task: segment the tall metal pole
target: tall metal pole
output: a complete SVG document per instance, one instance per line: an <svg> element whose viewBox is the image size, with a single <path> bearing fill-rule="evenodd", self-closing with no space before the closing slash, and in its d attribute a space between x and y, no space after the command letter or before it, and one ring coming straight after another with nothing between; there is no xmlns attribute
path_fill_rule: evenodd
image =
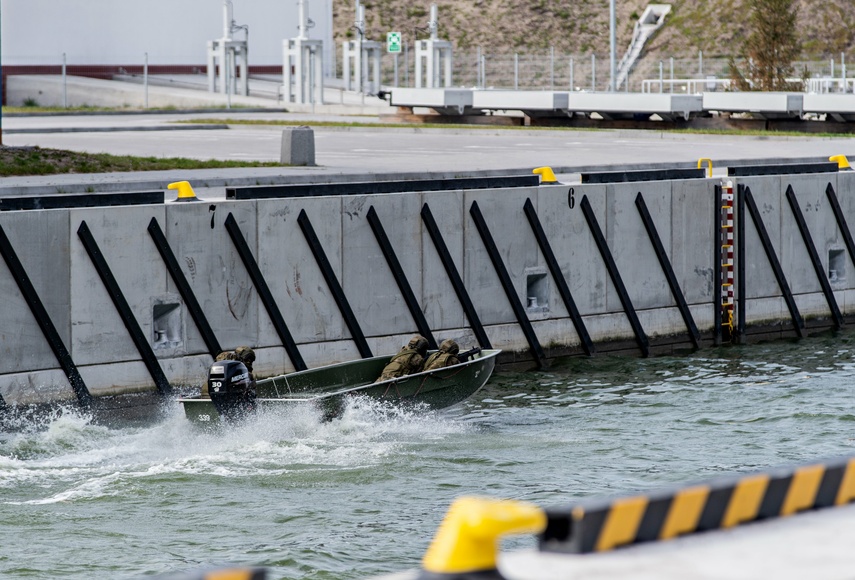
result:
<svg viewBox="0 0 855 580"><path fill-rule="evenodd" d="M67 80L66 53L63 53L62 56L62 85L63 89L62 94L63 108L68 108L67 95Z"/></svg>
<svg viewBox="0 0 855 580"><path fill-rule="evenodd" d="M230 54L227 50L224 53L224 59L223 73L225 80L226 89L227 97L227 109L231 109L231 80L230 69L231 63Z"/></svg>
<svg viewBox="0 0 855 580"><path fill-rule="evenodd" d="M358 47L357 45L359 67L357 65L358 85L362 98L363 105L364 104L365 84L365 77L364 70L366 66L365 57L363 50L364 33L365 29L364 7L360 4L359 0L356 0L356 26L358 33Z"/></svg>
<svg viewBox="0 0 855 580"><path fill-rule="evenodd" d="M309 53L309 93L310 101L312 108L312 113L315 114L315 92L314 88L315 76L314 72L315 62L315 52L312 48Z"/></svg>
<svg viewBox="0 0 855 580"><path fill-rule="evenodd" d="M519 57L518 53L514 53L514 90L518 90L519 86Z"/></svg>
<svg viewBox="0 0 855 580"><path fill-rule="evenodd" d="M143 73L144 89L144 107L146 110L149 106L148 93L148 55L147 51L144 55L144 69Z"/></svg>
<svg viewBox="0 0 855 580"><path fill-rule="evenodd" d="M575 91L574 82L574 59L571 57L569 60L569 91Z"/></svg>
<svg viewBox="0 0 855 580"><path fill-rule="evenodd" d="M674 58L670 56L670 84L669 93L673 93L674 91Z"/></svg>
<svg viewBox="0 0 855 580"><path fill-rule="evenodd" d="M596 55L592 53L591 58L591 83L592 91L596 91Z"/></svg>
<svg viewBox="0 0 855 580"><path fill-rule="evenodd" d="M223 40L231 40L230 33L231 35L231 27L233 19L233 8L231 0L224 0L223 7Z"/></svg>
<svg viewBox="0 0 855 580"><path fill-rule="evenodd" d="M613 93L616 89L616 17L615 0L610 0L610 76L609 91Z"/></svg>
<svg viewBox="0 0 855 580"><path fill-rule="evenodd" d="M554 86L555 68L554 64L555 60L554 46L550 46L550 90L554 90Z"/></svg>
<svg viewBox="0 0 855 580"><path fill-rule="evenodd" d="M298 37L301 39L308 39L307 31L305 11L305 0L298 0L298 17L299 21L298 30Z"/></svg>
<svg viewBox="0 0 855 580"><path fill-rule="evenodd" d="M477 47L476 60L476 86L483 88L480 84L481 80L481 61L482 63L481 54L481 46Z"/></svg>

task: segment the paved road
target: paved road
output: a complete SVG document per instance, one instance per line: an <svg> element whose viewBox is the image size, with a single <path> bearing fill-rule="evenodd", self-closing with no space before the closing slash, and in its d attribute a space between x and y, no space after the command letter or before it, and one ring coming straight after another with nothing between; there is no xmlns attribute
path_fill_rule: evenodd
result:
<svg viewBox="0 0 855 580"><path fill-rule="evenodd" d="M412 128L314 127L317 167L219 171L215 175L339 175L494 171L516 173L543 165L556 167L560 175L570 175L594 166L692 165L700 158L712 158L715 167L773 160L824 160L835 154L844 154L855 160L855 137L766 137L731 135L711 135L619 130L545 130L484 128L435 129L418 126ZM330 118L289 113L247 113L221 112L200 114L102 115L4 118L4 145L21 146L27 145L126 155L279 161L282 127L234 125L222 129L188 130L186 125L175 131L176 121L204 117L222 122L233 117L282 120L298 125L309 120ZM111 177L54 176L38 178L3 178L0 186L65 184L89 179L103 182ZM377 117L336 117L330 120L377 122ZM199 173L209 179L214 173Z"/></svg>

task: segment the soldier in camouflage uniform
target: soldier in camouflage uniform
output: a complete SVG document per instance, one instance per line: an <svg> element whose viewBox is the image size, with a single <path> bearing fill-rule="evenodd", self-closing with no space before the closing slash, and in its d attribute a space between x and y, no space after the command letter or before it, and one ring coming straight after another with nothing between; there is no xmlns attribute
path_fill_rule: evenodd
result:
<svg viewBox="0 0 855 580"><path fill-rule="evenodd" d="M252 374L253 370L253 364L255 360L255 355L253 349L247 346L239 346L233 351L224 351L218 354L214 361L232 360L239 361L246 366L248 371Z"/></svg>
<svg viewBox="0 0 855 580"><path fill-rule="evenodd" d="M215 357L215 361L238 360L237 356L234 351L222 351Z"/></svg>
<svg viewBox="0 0 855 580"><path fill-rule="evenodd" d="M253 364L256 358L253 349L247 346L240 346L236 348L234 352L238 360L244 363L250 373L251 378L253 378Z"/></svg>
<svg viewBox="0 0 855 580"><path fill-rule="evenodd" d="M419 335L414 335L405 347L395 355L392 358L383 370L380 377L374 382L378 382L411 374L420 372L423 366L428 347L428 341L423 337Z"/></svg>
<svg viewBox="0 0 855 580"><path fill-rule="evenodd" d="M439 346L439 350L428 357L424 367L425 371L438 369L458 364L461 362L457 356L459 352L459 346L454 340L446 339Z"/></svg>

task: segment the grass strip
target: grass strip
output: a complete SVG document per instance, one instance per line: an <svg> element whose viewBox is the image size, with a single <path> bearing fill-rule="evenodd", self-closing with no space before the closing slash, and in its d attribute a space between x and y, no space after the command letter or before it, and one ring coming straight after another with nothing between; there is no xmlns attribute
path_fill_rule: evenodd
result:
<svg viewBox="0 0 855 580"><path fill-rule="evenodd" d="M179 169L183 170L240 167L269 167L282 166L277 162L202 160L179 158L117 156L101 153L96 154L35 147L0 147L0 176L6 177L11 176L125 172L168 170Z"/></svg>

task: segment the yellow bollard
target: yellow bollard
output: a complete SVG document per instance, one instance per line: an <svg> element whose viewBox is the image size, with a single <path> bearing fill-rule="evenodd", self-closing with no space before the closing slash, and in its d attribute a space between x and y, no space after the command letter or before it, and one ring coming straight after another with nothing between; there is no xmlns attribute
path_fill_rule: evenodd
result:
<svg viewBox="0 0 855 580"><path fill-rule="evenodd" d="M553 171L551 167L544 166L533 169L532 173L540 175L540 182L544 184L549 183L558 183Z"/></svg>
<svg viewBox="0 0 855 580"><path fill-rule="evenodd" d="M839 170L851 170L850 163L845 155L840 154L840 155L829 156L829 161L833 162L837 162Z"/></svg>
<svg viewBox="0 0 855 580"><path fill-rule="evenodd" d="M181 181L168 184L168 190L177 190L178 192L177 198L173 201L180 202L201 201L196 195L191 185L188 181Z"/></svg>
<svg viewBox="0 0 855 580"><path fill-rule="evenodd" d="M702 168L703 162L707 162L707 177L712 177L713 171L713 166L711 158L699 158L697 164L697 168Z"/></svg>
<svg viewBox="0 0 855 580"><path fill-rule="evenodd" d="M438 575L451 580L473 573L488 573L485 577L502 578L497 569L499 541L502 536L512 534L529 534L540 533L545 528L547 519L544 511L537 506L526 502L475 497L463 497L456 500L449 509L423 559L423 576L435 579Z"/></svg>

